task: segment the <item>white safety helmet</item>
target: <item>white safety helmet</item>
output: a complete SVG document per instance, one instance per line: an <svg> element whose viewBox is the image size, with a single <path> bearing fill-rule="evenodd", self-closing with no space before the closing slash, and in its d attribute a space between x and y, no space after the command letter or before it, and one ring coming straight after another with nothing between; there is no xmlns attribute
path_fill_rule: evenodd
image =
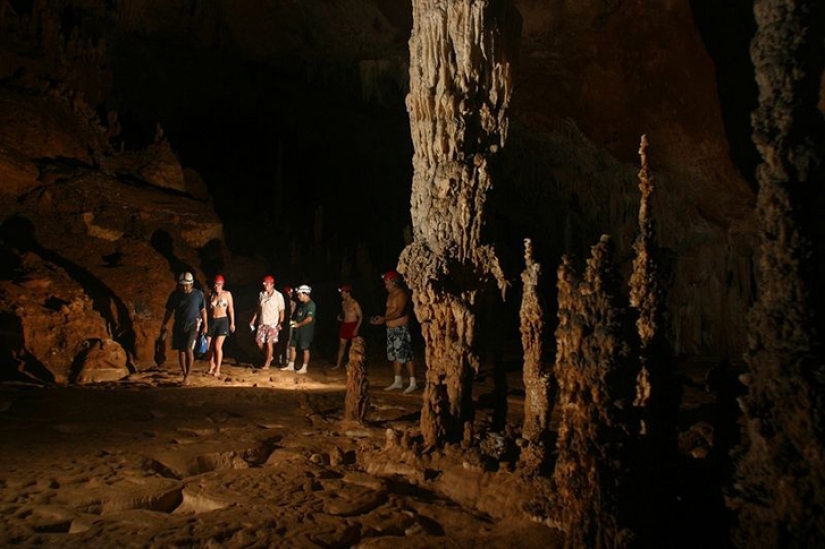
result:
<svg viewBox="0 0 825 549"><path fill-rule="evenodd" d="M301 285L295 290L298 294L299 293L311 294L312 290L310 286L306 285Z"/></svg>
<svg viewBox="0 0 825 549"><path fill-rule="evenodd" d="M194 278L191 272L184 272L182 273L181 273L178 279L178 284L190 285L194 283Z"/></svg>

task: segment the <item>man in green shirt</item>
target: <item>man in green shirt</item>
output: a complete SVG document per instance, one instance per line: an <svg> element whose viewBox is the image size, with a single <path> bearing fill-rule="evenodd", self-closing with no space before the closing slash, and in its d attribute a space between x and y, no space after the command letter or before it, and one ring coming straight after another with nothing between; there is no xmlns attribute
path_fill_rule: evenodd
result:
<svg viewBox="0 0 825 549"><path fill-rule="evenodd" d="M306 374L310 357L310 348L314 337L316 305L311 299L310 295L312 290L308 285L301 285L295 291L298 303L292 316L290 324L293 330L292 338L290 342L290 359L288 365L282 369L287 371L294 370L294 366L298 349L302 350L302 367L295 372L299 374Z"/></svg>

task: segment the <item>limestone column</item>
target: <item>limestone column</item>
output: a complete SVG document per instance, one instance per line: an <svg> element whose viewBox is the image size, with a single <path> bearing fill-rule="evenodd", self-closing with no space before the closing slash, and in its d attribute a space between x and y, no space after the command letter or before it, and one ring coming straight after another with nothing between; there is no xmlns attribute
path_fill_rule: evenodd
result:
<svg viewBox="0 0 825 549"><path fill-rule="evenodd" d="M426 381L421 426L427 445L460 438L472 419L472 397L470 386L479 361L474 351L476 301L478 290L495 278L503 293L505 281L493 248L482 243L485 203L492 183L490 162L505 144L507 133L507 110L511 96L513 56L517 55L521 21L510 0L413 0L413 28L410 40L410 92L406 99L414 148L411 208L414 241L403 251L398 265L412 291L413 303L426 346Z"/></svg>
<svg viewBox="0 0 825 549"><path fill-rule="evenodd" d="M822 87L825 68L825 3L820 0L758 0L754 3L757 31L750 49L759 88L759 105L753 116L753 139L764 161L757 169L758 184L757 211L760 244L756 266L758 298L749 316L749 350L745 357L750 373L742 377L750 390L740 401L746 417L746 444L737 466L736 496L728 501L739 513L739 526L733 538L739 547L809 547L825 537L825 423L825 361L823 355L825 248L822 217L825 204L825 127Z"/></svg>

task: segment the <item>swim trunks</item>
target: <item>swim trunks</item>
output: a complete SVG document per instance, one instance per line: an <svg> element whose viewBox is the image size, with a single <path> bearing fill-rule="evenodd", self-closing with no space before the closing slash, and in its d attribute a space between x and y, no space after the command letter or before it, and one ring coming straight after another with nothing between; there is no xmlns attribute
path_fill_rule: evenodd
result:
<svg viewBox="0 0 825 549"><path fill-rule="evenodd" d="M256 338L257 344L272 343L277 343L278 339L278 330L277 326L265 325L261 324L258 328Z"/></svg>
<svg viewBox="0 0 825 549"><path fill-rule="evenodd" d="M355 332L358 325L358 321L351 322L342 322L339 331L339 338L341 339L350 340L356 337Z"/></svg>
<svg viewBox="0 0 825 549"><path fill-rule="evenodd" d="M410 333L408 328L405 324L404 326L392 327L387 327L387 356L389 361L397 361L401 363L409 362L413 360L413 353Z"/></svg>

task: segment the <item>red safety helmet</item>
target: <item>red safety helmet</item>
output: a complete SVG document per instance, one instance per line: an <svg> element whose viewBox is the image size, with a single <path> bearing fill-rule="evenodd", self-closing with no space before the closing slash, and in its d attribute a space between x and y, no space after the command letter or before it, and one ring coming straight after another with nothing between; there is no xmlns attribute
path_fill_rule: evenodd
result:
<svg viewBox="0 0 825 549"><path fill-rule="evenodd" d="M225 283L225 279L224 278L222 275L219 274L214 277L214 283L217 284L223 284Z"/></svg>
<svg viewBox="0 0 825 549"><path fill-rule="evenodd" d="M274 284L275 281L273 276L269 275L268 275L264 277L262 281L263 284Z"/></svg>
<svg viewBox="0 0 825 549"><path fill-rule="evenodd" d="M386 281L397 282L400 278L400 277L399 273L394 270L390 270L383 274L382 275L382 279Z"/></svg>
<svg viewBox="0 0 825 549"><path fill-rule="evenodd" d="M285 294L290 295L291 295L292 291L292 290L291 286L287 285L283 288Z"/></svg>
<svg viewBox="0 0 825 549"><path fill-rule="evenodd" d="M351 285L344 283L346 284L343 284L338 288L339 292L343 292L352 293L352 289Z"/></svg>

